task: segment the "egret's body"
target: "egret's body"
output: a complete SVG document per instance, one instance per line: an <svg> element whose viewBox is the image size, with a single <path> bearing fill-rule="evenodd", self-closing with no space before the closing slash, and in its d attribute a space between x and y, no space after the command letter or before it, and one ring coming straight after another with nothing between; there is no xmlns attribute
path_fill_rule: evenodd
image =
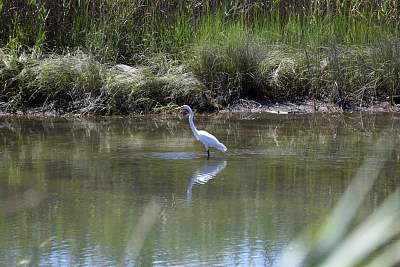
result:
<svg viewBox="0 0 400 267"><path fill-rule="evenodd" d="M181 107L181 108L189 113L189 124L195 138L201 142L202 142L207 152L207 159L209 159L210 155L209 148L214 148L222 152L226 152L227 150L226 146L222 143L213 135L205 131L201 130L197 130L196 126L194 125L193 118L193 112L192 110L189 106L185 105Z"/></svg>

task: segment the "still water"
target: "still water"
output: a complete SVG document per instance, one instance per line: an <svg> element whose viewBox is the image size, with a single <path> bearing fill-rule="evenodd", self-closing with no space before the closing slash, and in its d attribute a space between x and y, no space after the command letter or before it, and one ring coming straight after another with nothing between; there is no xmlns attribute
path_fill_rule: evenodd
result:
<svg viewBox="0 0 400 267"><path fill-rule="evenodd" d="M279 259L283 248L305 227L328 213L343 193L373 145L383 132L390 132L392 137L398 139L400 115L387 114L315 115L232 115L194 117L199 129L206 129L218 137L228 148L227 154L211 151L211 159L207 161L203 148L193 137L185 117L100 118L84 119L0 117L0 265L81 266L124 266L129 265L180 266L250 266L274 266ZM399 165L400 149L396 146L365 202L361 213L371 213L399 184Z"/></svg>

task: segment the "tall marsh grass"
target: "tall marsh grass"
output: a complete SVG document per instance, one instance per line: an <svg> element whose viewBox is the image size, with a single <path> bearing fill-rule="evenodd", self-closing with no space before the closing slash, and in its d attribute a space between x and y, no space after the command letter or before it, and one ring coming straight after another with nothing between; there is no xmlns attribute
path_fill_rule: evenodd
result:
<svg viewBox="0 0 400 267"><path fill-rule="evenodd" d="M59 50L79 48L108 60L128 61L137 54L160 52L179 53L180 49L191 45L199 36L221 34L230 26L239 24L264 40L302 46L306 43L324 44L334 42L362 43L371 42L392 36L397 34L399 15L397 2L390 0L358 1L336 1L331 0L315 1L263 1L259 0L245 1L192 1L158 1L134 0L114 1L110 0L88 1L67 0L63 1L0 1L0 44L5 45L14 50L19 50L28 47L44 48L52 50Z"/></svg>
<svg viewBox="0 0 400 267"><path fill-rule="evenodd" d="M213 106L195 98L191 103L203 107L226 105L239 98L254 98L274 101L310 98L332 101L344 107L350 103L362 105L380 99L387 99L399 94L400 49L399 26L400 18L397 1L387 0L359 1L263 1L259 0L245 1L194 1L100 0L95 2L86 0L44 1L0 1L0 45L7 54L15 58L28 54L40 55L53 54L63 55L81 51L98 63L90 64L89 77L95 78L90 86L84 84L87 78L64 64L47 71L46 66L53 56L44 56L43 67L35 67L55 77L47 77L46 84L64 92L67 86L86 95L90 87L95 95L100 94L102 81L97 75L102 75L98 65L123 63L147 69L153 58L164 55L181 65L183 69L190 69L192 81L202 85L203 94L212 98ZM150 78L151 74L144 88L157 92L157 99L151 106L160 104L181 102L182 96L177 99L172 91L165 93L172 87L180 87L180 80L168 74L164 79ZM43 94L27 88L48 88L42 81L33 80L25 84L29 102L45 102L49 95L60 97L63 102L68 94L45 89ZM7 95L0 96L2 102L11 92L9 83L23 85L18 76L21 61L17 65L1 69L0 80ZM124 90L118 85L118 91L131 90L128 81ZM141 95L140 99L149 99L147 95ZM124 98L116 104L124 105ZM149 107L147 100L141 106ZM70 79L60 79L60 75ZM68 80L69 85L61 84Z"/></svg>

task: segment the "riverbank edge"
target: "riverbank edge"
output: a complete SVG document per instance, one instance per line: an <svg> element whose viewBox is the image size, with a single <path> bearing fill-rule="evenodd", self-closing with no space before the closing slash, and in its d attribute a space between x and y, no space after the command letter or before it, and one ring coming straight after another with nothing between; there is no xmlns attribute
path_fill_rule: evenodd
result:
<svg viewBox="0 0 400 267"><path fill-rule="evenodd" d="M367 106L353 105L343 108L332 103L311 100L307 100L295 103L293 102L282 102L278 103L262 104L254 100L242 99L235 103L222 109L214 111L199 112L195 110L196 113L202 115L215 115L213 114L224 115L231 114L235 115L248 114L274 114L278 115L311 114L347 114L359 112L368 113L400 113L400 104L391 105L389 101L377 101ZM175 106L173 107L166 108L161 111L156 112L140 113L140 112L122 115L98 115L94 114L66 113L62 114L48 111L43 112L35 110L29 110L24 112L20 111L14 112L5 112L0 110L0 117L56 117L60 118L77 117L92 117L96 118L107 117L120 117L125 118L130 117L157 116L166 116L176 114Z"/></svg>

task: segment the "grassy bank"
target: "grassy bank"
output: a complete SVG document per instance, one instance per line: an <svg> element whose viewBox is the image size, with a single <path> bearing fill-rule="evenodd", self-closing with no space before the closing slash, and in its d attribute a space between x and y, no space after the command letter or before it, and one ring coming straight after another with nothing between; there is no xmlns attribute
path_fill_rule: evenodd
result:
<svg viewBox="0 0 400 267"><path fill-rule="evenodd" d="M201 110L211 110L228 105L240 98L250 98L269 102L314 99L332 102L343 107L354 104L365 105L377 100L387 100L399 94L400 42L398 31L399 15L397 3L393 1L298 1L292 3L285 1L138 1L134 0L118 1L102 0L95 3L88 1L0 1L0 44L2 48L0 63L0 102L2 110L10 111L35 109L62 112L83 112L99 114L121 114L152 111L166 105L187 103ZM118 69L117 64L126 64L134 68Z"/></svg>
<svg viewBox="0 0 400 267"><path fill-rule="evenodd" d="M0 52L0 79L3 83L1 98L1 109L7 112L28 111L65 113L98 114L103 115L137 113L154 111L175 103L188 103L201 109L209 109L214 107L213 100L207 94L207 89L194 76L190 71L164 58L158 58L146 65L142 65L134 68L129 66L120 64L112 66L100 63L87 55L80 52L64 55L54 55L41 58L36 58L32 56L24 56L16 57Z"/></svg>

